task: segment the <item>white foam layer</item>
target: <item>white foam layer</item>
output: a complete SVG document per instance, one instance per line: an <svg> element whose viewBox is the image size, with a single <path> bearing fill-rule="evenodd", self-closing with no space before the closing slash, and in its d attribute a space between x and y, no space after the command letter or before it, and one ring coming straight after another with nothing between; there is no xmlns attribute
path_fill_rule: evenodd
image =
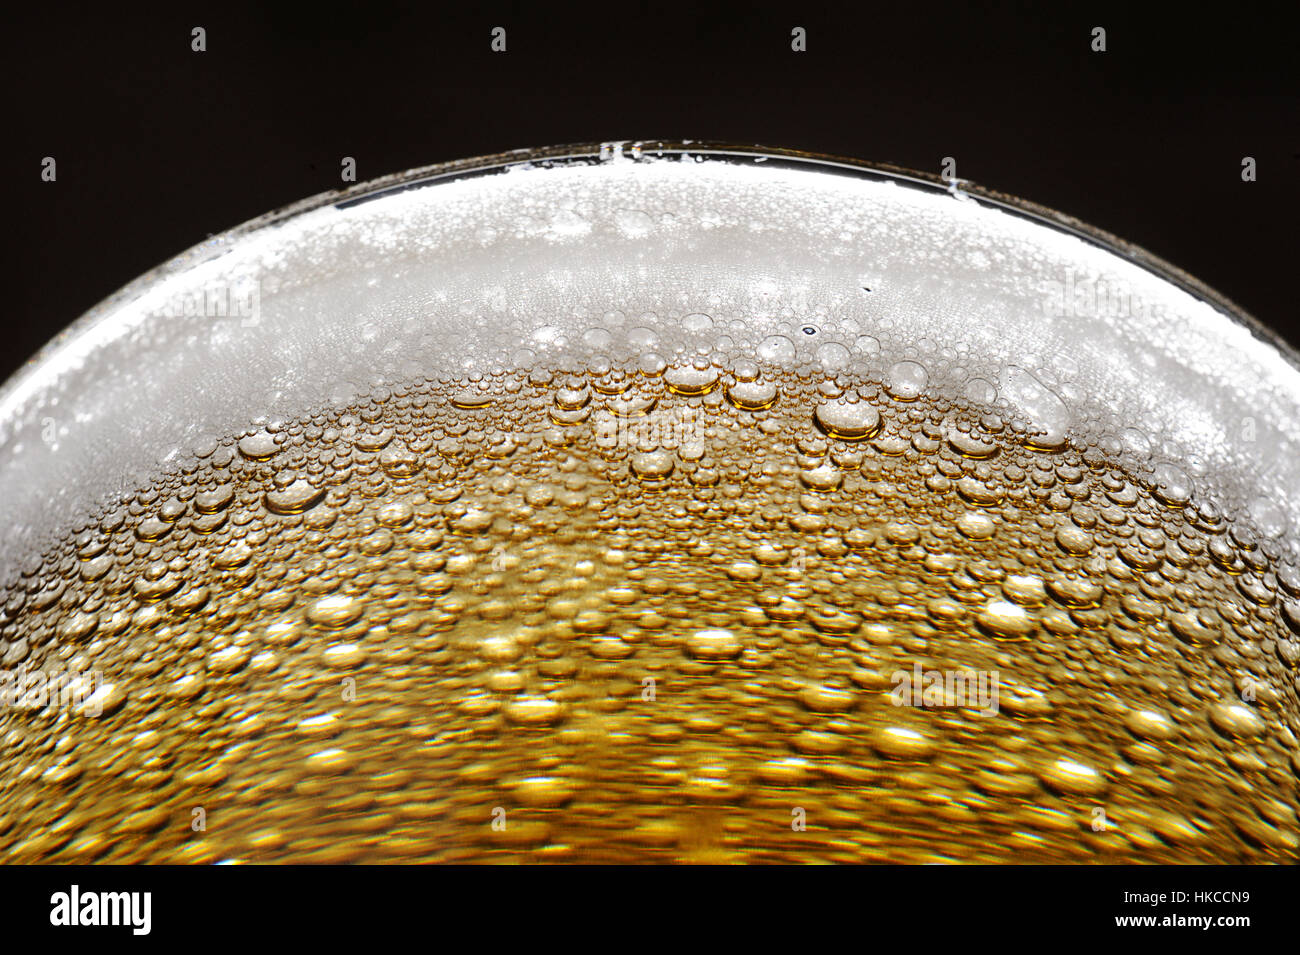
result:
<svg viewBox="0 0 1300 955"><path fill-rule="evenodd" d="M0 516L8 533L0 551L0 572L9 571L51 531L76 521L105 496L129 489L210 436L353 397L381 383L568 356L701 353L898 376L900 387L920 386L1002 400L1048 442L1086 433L1150 467L1174 464L1231 511L1250 511L1263 532L1283 541L1300 519L1300 373L1276 347L1166 280L1091 242L982 202L921 186L838 173L817 164L674 156L656 160L519 165L489 174L413 187L342 207L329 204L201 246L93 311L0 394Z"/></svg>

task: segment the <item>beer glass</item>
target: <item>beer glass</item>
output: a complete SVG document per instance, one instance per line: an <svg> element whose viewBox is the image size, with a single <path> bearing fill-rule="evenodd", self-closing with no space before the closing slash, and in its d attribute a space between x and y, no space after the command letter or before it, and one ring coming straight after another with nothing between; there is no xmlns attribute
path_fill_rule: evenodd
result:
<svg viewBox="0 0 1300 955"><path fill-rule="evenodd" d="M1300 380L1294 352L1230 302L1154 256L1059 214L961 182L796 152L678 143L617 143L521 152L421 169L304 202L212 238L127 285L60 334L0 390L0 670L0 847L11 860L104 862L823 861L1251 862L1295 859L1300 578L1292 567L1300 485Z"/></svg>

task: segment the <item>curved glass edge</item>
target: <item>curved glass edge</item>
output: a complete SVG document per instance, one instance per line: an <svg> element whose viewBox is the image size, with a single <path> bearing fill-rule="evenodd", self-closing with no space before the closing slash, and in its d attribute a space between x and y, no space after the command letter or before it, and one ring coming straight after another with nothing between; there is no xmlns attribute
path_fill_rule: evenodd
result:
<svg viewBox="0 0 1300 955"><path fill-rule="evenodd" d="M123 286L68 325L0 386L0 403L22 382L39 373L42 365L66 343L110 311L142 294L152 284L222 255L242 239L296 217L331 205L342 210L401 192L469 178L497 174L519 166L591 165L611 161L644 161L706 157L712 161L739 163L763 162L782 167L812 170L878 181L892 181L928 191L954 193L1061 232L1069 233L1149 272L1207 304L1275 348L1295 368L1300 371L1300 354L1277 332L1198 279L1143 248L1054 209L961 180L948 181L936 175L891 165L792 149L702 141L625 140L522 149L419 167L375 179L341 190L323 192L272 211L217 234L181 252Z"/></svg>

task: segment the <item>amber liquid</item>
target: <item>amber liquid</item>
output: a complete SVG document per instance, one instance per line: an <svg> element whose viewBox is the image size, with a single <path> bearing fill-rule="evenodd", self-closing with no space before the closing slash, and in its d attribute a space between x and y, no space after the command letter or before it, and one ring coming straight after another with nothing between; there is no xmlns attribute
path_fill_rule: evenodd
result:
<svg viewBox="0 0 1300 955"><path fill-rule="evenodd" d="M872 382L711 367L503 373L459 382L418 382L357 404L230 434L87 524L4 597L3 668L80 675L94 699L0 710L0 849L10 861L198 862L563 861L1242 862L1296 859L1296 582L1209 507L1161 493L1077 442L1048 449L970 401L895 398ZM996 678L996 707L947 697L896 706L900 672Z"/></svg>

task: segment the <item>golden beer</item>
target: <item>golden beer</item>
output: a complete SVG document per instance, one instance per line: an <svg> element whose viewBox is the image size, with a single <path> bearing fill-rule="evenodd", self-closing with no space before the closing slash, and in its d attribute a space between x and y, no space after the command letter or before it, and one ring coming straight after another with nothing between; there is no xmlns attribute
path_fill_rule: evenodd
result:
<svg viewBox="0 0 1300 955"><path fill-rule="evenodd" d="M675 315L528 316L540 332L505 358L384 378L382 384L232 419L164 459L142 452L145 477L84 509L21 561L3 594L3 668L13 676L0 720L0 846L9 860L32 862L1285 862L1297 858L1296 666L1300 592L1277 499L1230 516L1196 468L1126 431L1092 431L1067 378L1005 366L981 373L976 338L912 345L906 325L853 323L838 309L777 314L755 334L708 305ZM623 237L635 244L653 227L623 210Z"/></svg>

